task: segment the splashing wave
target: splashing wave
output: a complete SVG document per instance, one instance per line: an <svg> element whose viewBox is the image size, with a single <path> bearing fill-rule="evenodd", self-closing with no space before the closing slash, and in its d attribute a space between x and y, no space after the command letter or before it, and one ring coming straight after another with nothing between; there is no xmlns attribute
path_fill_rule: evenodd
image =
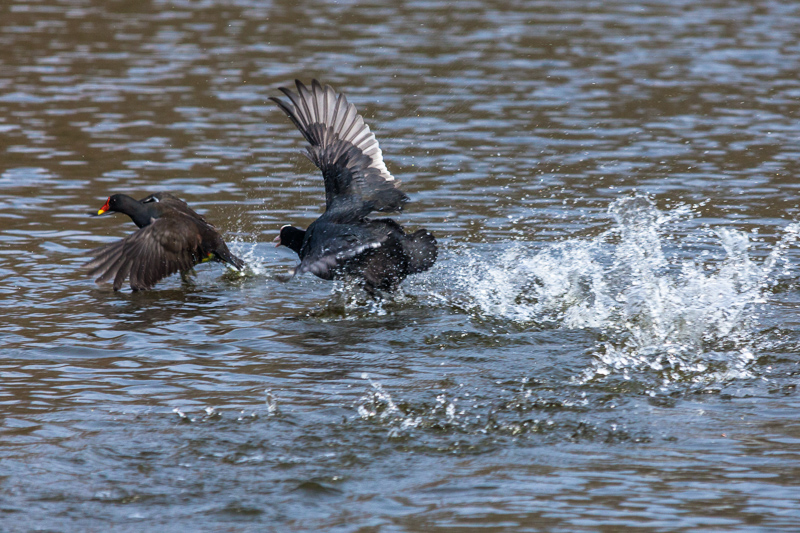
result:
<svg viewBox="0 0 800 533"><path fill-rule="evenodd" d="M685 205L666 212L659 211L648 196L638 195L617 200L608 208L615 225L595 238L570 240L543 247L520 243L506 248L499 257L488 259L468 252L466 264L457 274L455 300L472 313L537 326L598 329L601 337L593 365L579 380L592 380L620 371L625 377L633 370L652 370L660 373L665 382L718 380L749 376L747 366L753 359L753 335L758 305L763 302L780 269L789 270L783 252L797 240L800 224L790 224L779 241L762 260L753 258L750 234L728 228L710 229L702 234L679 237L668 232L673 225L693 216L693 208ZM689 250L702 241L703 251ZM713 237L715 249L709 250L709 235Z"/></svg>

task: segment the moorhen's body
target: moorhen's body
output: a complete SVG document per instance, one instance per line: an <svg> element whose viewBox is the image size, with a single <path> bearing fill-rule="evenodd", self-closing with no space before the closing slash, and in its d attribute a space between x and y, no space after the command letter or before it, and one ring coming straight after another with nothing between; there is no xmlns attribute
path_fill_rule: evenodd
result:
<svg viewBox="0 0 800 533"><path fill-rule="evenodd" d="M307 148L309 159L322 171L326 195L326 211L305 230L285 225L276 239L277 245L287 246L298 254L301 262L284 280L308 271L325 280L348 278L356 278L370 294L380 291L393 291L408 275L428 270L435 262L437 255L437 241L427 230L421 229L412 234L406 234L401 226L389 218L369 219L368 215L374 211L384 212L401 211L408 198L398 187L399 182L387 171L376 137L344 95L313 80L310 89L296 79L297 92L284 88L280 89L289 99L271 98L288 116L310 144Z"/></svg>
<svg viewBox="0 0 800 533"><path fill-rule="evenodd" d="M216 228L188 206L184 201L169 193L162 192L150 195L138 201L127 195L119 194L111 195L96 215L101 215L107 212L118 212L128 215L140 229L122 240L104 246L93 251L94 259L85 264L91 276L99 275L96 281L100 283L113 279L113 289L119 291L126 279L130 277L130 286L135 291L149 289L162 279L176 272L189 273L196 264L212 260L229 264L241 271L245 263L231 253Z"/></svg>

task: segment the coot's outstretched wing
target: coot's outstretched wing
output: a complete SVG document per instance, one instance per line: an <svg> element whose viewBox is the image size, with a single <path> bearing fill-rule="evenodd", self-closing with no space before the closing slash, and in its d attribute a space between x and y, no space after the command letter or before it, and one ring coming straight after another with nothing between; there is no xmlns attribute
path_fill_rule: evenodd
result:
<svg viewBox="0 0 800 533"><path fill-rule="evenodd" d="M329 280L333 279L339 270L351 266L359 261L359 257L363 258L373 253L387 242L390 237L389 231L374 231L368 226L345 224L329 224L315 230L309 241L308 246L304 250L301 262L288 276L282 276L281 280L286 281L295 275L300 275L309 272L323 279Z"/></svg>
<svg viewBox="0 0 800 533"><path fill-rule="evenodd" d="M314 79L310 89L296 79L297 92L287 88L279 89L288 97L288 101L273 97L271 98L289 117L310 144L307 149L309 158L322 171L326 193L326 208L357 211L364 215L372 211L400 211L409 198L397 188L399 183L387 170L376 138L357 111L354 105L348 102L344 94L337 93L328 85L323 86Z"/></svg>
<svg viewBox="0 0 800 533"><path fill-rule="evenodd" d="M158 281L176 272L189 270L203 259L201 247L202 239L196 227L199 222L183 214L167 215L155 220L149 225L121 240L102 247L94 251L95 258L84 265L90 269L89 275L99 275L96 281L100 283L113 279L113 289L118 291L129 276L132 290L143 290L152 288Z"/></svg>

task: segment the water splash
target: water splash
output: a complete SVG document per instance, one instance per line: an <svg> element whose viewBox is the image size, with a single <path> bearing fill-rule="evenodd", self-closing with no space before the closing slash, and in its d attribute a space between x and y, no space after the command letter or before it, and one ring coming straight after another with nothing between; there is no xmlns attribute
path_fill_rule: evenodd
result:
<svg viewBox="0 0 800 533"><path fill-rule="evenodd" d="M405 439L413 436L415 448L430 446L438 451L481 450L502 438L535 438L559 433L568 435L571 440L598 438L605 440L625 438L612 421L598 421L591 423L582 420L574 421L574 414L585 412L589 403L584 391L577 396L572 392L557 398L548 391L530 388L527 377L522 379L519 387L506 388L506 384L495 383L487 387L461 383L428 390L424 398L396 398L404 392L399 390L390 394L381 383L373 380L365 373L360 377L369 382L369 388L355 404L357 414L353 419L388 431L386 435L389 439Z"/></svg>
<svg viewBox="0 0 800 533"><path fill-rule="evenodd" d="M245 265L244 269L240 272L233 269L229 269L233 273L237 273L241 276L251 275L262 276L268 273L264 263L264 258L258 252L258 243L255 241L244 240L238 236L228 243L232 253L244 261Z"/></svg>
<svg viewBox="0 0 800 533"><path fill-rule="evenodd" d="M267 407L267 416L272 417L280 415L280 412L276 396L269 388L265 392L265 403Z"/></svg>
<svg viewBox="0 0 800 533"><path fill-rule="evenodd" d="M766 294L781 267L786 271L785 250L798 239L799 224L791 224L764 260L755 260L751 253L751 237L747 233L727 228L705 230L679 239L668 232L671 226L694 215L693 207L683 206L662 213L648 196L637 195L615 201L608 209L615 226L594 238L571 240L536 249L533 245L519 243L506 249L494 260L468 254L466 267L458 271L456 301L472 313L537 326L598 329L604 339L594 353L595 362L579 380L592 380L620 371L626 379L633 370L658 371L665 382L719 380L749 376L747 366L754 358L753 333L759 304L764 303ZM711 251L708 240L716 241ZM703 248L699 253L691 247Z"/></svg>
<svg viewBox="0 0 800 533"><path fill-rule="evenodd" d="M484 434L488 431L514 433L505 423L499 423L492 418L495 408L490 402L470 401L470 392L462 389L460 385L455 387L455 391L438 391L433 402L395 401L392 396L381 383L371 379L368 374L364 373L360 377L370 383L370 389L357 401L356 408L359 419L388 429L388 438L402 438L408 436L415 430L440 432L445 431L453 431L459 434Z"/></svg>
<svg viewBox="0 0 800 533"><path fill-rule="evenodd" d="M389 438L398 437L410 430L419 426L422 422L422 417L411 415L402 411L393 400L391 395L384 389L381 383L372 380L367 373L362 373L361 378L370 382L371 389L358 401L357 410L359 417L363 420L374 420L389 426Z"/></svg>
<svg viewBox="0 0 800 533"><path fill-rule="evenodd" d="M407 295L401 288L391 293L381 293L377 296L369 294L361 285L357 279L336 280L331 283L331 291L328 297L314 308L309 311L309 315L321 320L358 320L370 317L382 317L394 313L396 309L404 307L415 300Z"/></svg>

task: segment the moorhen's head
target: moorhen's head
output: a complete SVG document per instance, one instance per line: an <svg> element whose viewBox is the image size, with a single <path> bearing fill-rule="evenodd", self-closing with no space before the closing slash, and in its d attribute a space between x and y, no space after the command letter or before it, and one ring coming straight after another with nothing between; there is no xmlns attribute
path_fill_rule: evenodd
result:
<svg viewBox="0 0 800 533"><path fill-rule="evenodd" d="M104 214L108 212L117 212L119 209L121 203L120 198L123 195L117 194L108 197L104 205L97 211L96 215L99 216Z"/></svg>
<svg viewBox="0 0 800 533"><path fill-rule="evenodd" d="M286 246L299 254L302 247L306 231L289 225L284 225L280 230L279 235L274 240L277 246Z"/></svg>
<svg viewBox="0 0 800 533"><path fill-rule="evenodd" d="M104 205L97 211L96 216L99 216L109 212L118 212L128 215L138 227L143 227L149 224L151 219L160 217L162 210L157 195L151 195L140 202L127 195L123 194L115 194L108 197Z"/></svg>

